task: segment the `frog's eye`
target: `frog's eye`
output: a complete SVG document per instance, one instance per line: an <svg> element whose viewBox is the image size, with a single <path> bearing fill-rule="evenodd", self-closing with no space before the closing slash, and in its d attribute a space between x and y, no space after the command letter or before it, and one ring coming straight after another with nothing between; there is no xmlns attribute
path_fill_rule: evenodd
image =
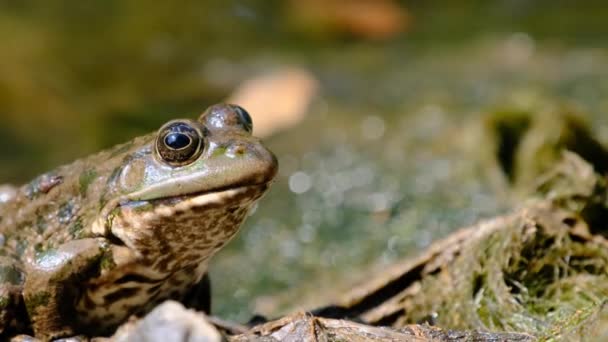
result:
<svg viewBox="0 0 608 342"><path fill-rule="evenodd" d="M242 124L247 131L251 133L253 126L252 128L253 123L251 117L247 111L241 107L237 105L231 105L236 113L237 113Z"/></svg>
<svg viewBox="0 0 608 342"><path fill-rule="evenodd" d="M202 146L203 138L200 132L187 122L175 121L167 124L160 129L156 142L156 148L158 156L164 161L172 165L184 165L198 157L202 151Z"/></svg>

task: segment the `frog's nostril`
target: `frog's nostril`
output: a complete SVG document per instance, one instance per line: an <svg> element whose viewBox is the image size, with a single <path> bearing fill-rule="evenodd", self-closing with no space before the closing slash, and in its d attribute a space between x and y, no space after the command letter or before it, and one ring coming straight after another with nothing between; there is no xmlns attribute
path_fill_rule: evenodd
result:
<svg viewBox="0 0 608 342"><path fill-rule="evenodd" d="M237 146L233 148L233 153L239 155L241 155L245 153L245 147L243 146Z"/></svg>
<svg viewBox="0 0 608 342"><path fill-rule="evenodd" d="M226 154L230 157L236 157L244 155L246 153L247 147L245 144L241 143L234 143L226 150Z"/></svg>

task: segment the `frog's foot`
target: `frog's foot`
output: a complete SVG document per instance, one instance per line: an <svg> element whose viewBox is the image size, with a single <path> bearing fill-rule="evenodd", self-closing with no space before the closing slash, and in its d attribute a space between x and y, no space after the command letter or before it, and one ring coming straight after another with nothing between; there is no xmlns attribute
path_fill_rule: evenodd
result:
<svg viewBox="0 0 608 342"><path fill-rule="evenodd" d="M77 317L74 311L74 304L78 297L77 287L80 282L97 270L96 266L105 252L104 239L82 239L68 242L56 249L41 254L32 265L29 265L23 293L26 308L31 321L36 337L46 339L76 335L76 328L78 324Z"/></svg>

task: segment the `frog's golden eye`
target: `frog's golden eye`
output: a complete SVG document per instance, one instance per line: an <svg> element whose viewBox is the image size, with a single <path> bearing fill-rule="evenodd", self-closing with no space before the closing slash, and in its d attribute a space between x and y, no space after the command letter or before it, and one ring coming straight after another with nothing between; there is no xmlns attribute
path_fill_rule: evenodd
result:
<svg viewBox="0 0 608 342"><path fill-rule="evenodd" d="M159 157L164 161L172 165L183 165L192 161L198 157L202 151L203 138L198 130L186 122L179 121L175 121L167 124L160 129L156 142L156 150Z"/></svg>

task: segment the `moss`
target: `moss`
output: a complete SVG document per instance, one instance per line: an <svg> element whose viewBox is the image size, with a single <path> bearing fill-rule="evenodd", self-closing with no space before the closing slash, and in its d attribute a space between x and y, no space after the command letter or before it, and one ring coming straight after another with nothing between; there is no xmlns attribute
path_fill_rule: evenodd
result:
<svg viewBox="0 0 608 342"><path fill-rule="evenodd" d="M529 240L522 238L527 232L523 229L525 222L520 222L512 227L474 245L447 270L448 276L429 277L422 282L421 296L414 300L418 303L409 321L416 321L421 313L438 312L438 326L468 329L477 328L507 331L523 331L540 336L554 336L556 329L560 331L574 328L599 309L608 296L608 277L605 270L608 265L608 251L590 242L586 243L574 241L565 236L554 236L555 232L542 231ZM451 280L447 285L445 278Z"/></svg>

